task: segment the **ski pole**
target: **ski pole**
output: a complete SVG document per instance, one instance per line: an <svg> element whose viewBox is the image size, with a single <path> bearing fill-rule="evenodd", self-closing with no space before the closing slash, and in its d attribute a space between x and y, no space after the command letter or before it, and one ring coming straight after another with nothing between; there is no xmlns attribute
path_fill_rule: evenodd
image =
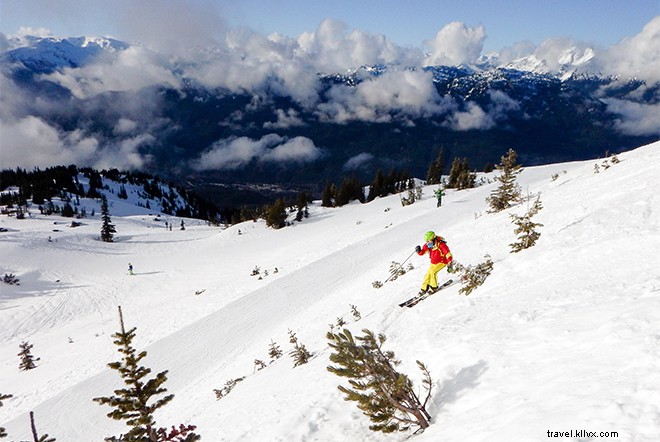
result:
<svg viewBox="0 0 660 442"><path fill-rule="evenodd" d="M396 275L399 269L402 268L403 264L405 264L416 251L413 251L399 266L395 271L391 272L391 275L383 282L385 283L389 281L394 275Z"/></svg>

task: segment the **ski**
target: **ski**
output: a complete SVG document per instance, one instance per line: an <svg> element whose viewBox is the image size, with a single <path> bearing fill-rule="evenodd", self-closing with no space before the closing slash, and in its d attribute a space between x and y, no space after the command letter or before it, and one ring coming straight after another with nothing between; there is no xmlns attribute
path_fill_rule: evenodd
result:
<svg viewBox="0 0 660 442"><path fill-rule="evenodd" d="M454 280L450 279L438 287L436 291L432 293L425 293L421 295L417 295L398 305L401 307L412 307L423 300L435 293L453 284Z"/></svg>

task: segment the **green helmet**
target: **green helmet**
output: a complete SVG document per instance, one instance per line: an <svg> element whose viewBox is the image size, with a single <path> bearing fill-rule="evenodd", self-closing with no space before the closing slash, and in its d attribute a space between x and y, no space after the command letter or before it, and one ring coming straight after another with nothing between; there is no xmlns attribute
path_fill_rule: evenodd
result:
<svg viewBox="0 0 660 442"><path fill-rule="evenodd" d="M424 240L427 242L432 241L436 236L434 232L432 231L427 231L424 236Z"/></svg>

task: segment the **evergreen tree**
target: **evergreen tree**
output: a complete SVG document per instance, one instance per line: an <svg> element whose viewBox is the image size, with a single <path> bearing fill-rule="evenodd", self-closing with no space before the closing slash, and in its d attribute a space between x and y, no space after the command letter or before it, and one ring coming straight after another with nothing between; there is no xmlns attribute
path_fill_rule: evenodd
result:
<svg viewBox="0 0 660 442"><path fill-rule="evenodd" d="M335 191L334 184L330 183L327 183L322 192L321 199L321 205L324 207L333 207L334 204L333 201L335 197Z"/></svg>
<svg viewBox="0 0 660 442"><path fill-rule="evenodd" d="M103 195L101 199L101 219L102 223L101 232L101 240L105 242L113 242L114 233L116 233L115 226L111 222L111 218L109 212L107 198Z"/></svg>
<svg viewBox="0 0 660 442"><path fill-rule="evenodd" d="M23 371L34 369L36 366L35 362L39 360L39 358L35 359L31 352L33 345L28 343L26 340L19 345L20 351L17 355L20 357L19 369Z"/></svg>
<svg viewBox="0 0 660 442"><path fill-rule="evenodd" d="M371 430L387 433L408 430L412 425L422 430L429 426L430 417L425 408L430 396L432 383L429 372L421 362L416 361L424 375L424 384L428 394L422 403L414 390L413 382L405 375L394 369L400 363L392 351L384 351L382 347L386 339L382 333L376 337L371 331L363 329L364 336L353 337L349 330L345 329L342 333L335 334L329 331L326 336L333 352L330 356L330 361L338 365L327 367L328 371L342 377L348 377L351 388L341 386L337 387L346 395L345 400L357 402L358 408L372 421Z"/></svg>
<svg viewBox="0 0 660 442"><path fill-rule="evenodd" d="M517 227L514 229L514 233L518 235L518 241L509 245L512 249L511 253L515 253L533 246L540 236L541 235L535 229L544 225L542 224L534 222L530 219L542 209L542 205L540 201L540 197L537 197L532 207L528 209L527 213L521 216L511 214L510 216Z"/></svg>
<svg viewBox="0 0 660 442"><path fill-rule="evenodd" d="M381 197L385 196L385 178L381 170L378 169L370 185L368 194L367 201L373 201L377 197Z"/></svg>
<svg viewBox="0 0 660 442"><path fill-rule="evenodd" d="M358 200L363 203L365 200L365 198L362 185L357 177L353 177L349 178L348 177L343 179L341 186L339 190L336 195L335 202L336 206L340 207L348 203L353 200Z"/></svg>
<svg viewBox="0 0 660 442"><path fill-rule="evenodd" d="M13 397L12 395L8 394L4 394L0 393L0 407L4 406L2 401L10 398ZM5 428L1 427L0 428L0 438L3 438L7 436L7 433L5 432Z"/></svg>
<svg viewBox="0 0 660 442"><path fill-rule="evenodd" d="M275 229L280 229L286 225L286 220L287 216L285 202L281 199L277 199L274 204L269 207L266 212L265 219L267 226L271 227Z"/></svg>
<svg viewBox="0 0 660 442"><path fill-rule="evenodd" d="M497 189L495 189L487 200L491 208L491 213L499 212L512 206L514 202L519 201L521 196L520 186L516 183L516 177L522 170L521 165L517 164L517 155L514 149L509 149L506 155L501 157L501 163L495 167L502 173L494 179L500 183Z"/></svg>
<svg viewBox="0 0 660 442"><path fill-rule="evenodd" d="M476 174L470 171L467 158L454 158L447 183L446 188L455 188L459 190L475 187L476 179Z"/></svg>
<svg viewBox="0 0 660 442"><path fill-rule="evenodd" d="M441 147L438 154L437 158L430 164L427 174L426 180L428 184L440 184L441 182L445 166L444 164L445 160L445 156L444 147Z"/></svg>
<svg viewBox="0 0 660 442"><path fill-rule="evenodd" d="M119 306L120 332L113 334L119 352L123 355L121 361L109 363L108 367L119 372L127 387L115 390L115 396L99 397L92 399L100 404L107 404L115 409L106 415L117 420L125 420L127 425L131 427L129 432L119 437L118 441L127 442L155 442L167 440L173 440L181 442L189 442L196 441L201 438L193 432L194 426L183 426L174 439L167 439L167 430L157 427L154 418L155 411L169 403L175 395L170 394L154 401L154 397L164 394L167 390L163 385L167 379L167 370L159 373L151 379L144 379L151 373L151 369L139 365L140 361L147 355L146 351L139 352L132 346L132 342L135 337L135 326L126 332L121 309Z"/></svg>

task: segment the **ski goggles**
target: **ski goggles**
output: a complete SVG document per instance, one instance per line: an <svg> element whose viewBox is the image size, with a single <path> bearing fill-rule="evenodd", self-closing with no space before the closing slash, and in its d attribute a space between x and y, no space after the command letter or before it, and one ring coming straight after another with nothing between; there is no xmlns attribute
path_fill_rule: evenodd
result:
<svg viewBox="0 0 660 442"><path fill-rule="evenodd" d="M435 243L435 241L431 241L426 243L427 247L427 248L431 249L431 247L432 249Z"/></svg>

